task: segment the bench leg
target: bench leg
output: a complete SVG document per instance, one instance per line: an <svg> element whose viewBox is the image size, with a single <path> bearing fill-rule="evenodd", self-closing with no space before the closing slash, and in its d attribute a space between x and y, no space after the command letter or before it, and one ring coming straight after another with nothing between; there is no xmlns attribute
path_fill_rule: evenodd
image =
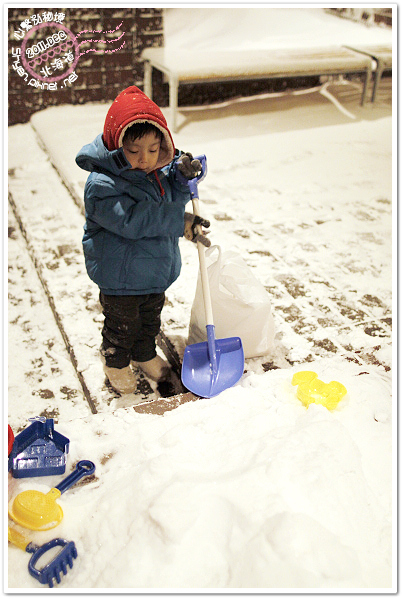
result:
<svg viewBox="0 0 403 599"><path fill-rule="evenodd" d="M170 110L171 124L172 132L175 133L177 132L177 119L178 97L178 81L175 77L169 76L169 102Z"/></svg>
<svg viewBox="0 0 403 599"><path fill-rule="evenodd" d="M144 63L144 92L151 100L152 98L152 67L150 62L146 60Z"/></svg>
<svg viewBox="0 0 403 599"><path fill-rule="evenodd" d="M364 106L366 100L369 83L372 73L372 69L369 67L366 72L363 87L363 89L361 101L361 105Z"/></svg>
<svg viewBox="0 0 403 599"><path fill-rule="evenodd" d="M375 101L377 91L379 82L381 78L383 70L384 70L384 64L382 60L379 60L377 64L377 68L375 74L374 82L371 100L373 104Z"/></svg>

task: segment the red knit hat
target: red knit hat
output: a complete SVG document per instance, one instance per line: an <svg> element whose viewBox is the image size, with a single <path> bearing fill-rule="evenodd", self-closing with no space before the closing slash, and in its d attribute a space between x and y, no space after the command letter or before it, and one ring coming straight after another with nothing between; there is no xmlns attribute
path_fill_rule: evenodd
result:
<svg viewBox="0 0 403 599"><path fill-rule="evenodd" d="M160 130L163 135L158 162L155 168L160 168L168 164L173 160L175 153L175 149L171 134L168 129L166 120L158 106L139 89L135 86L131 86L121 92L114 101L107 113L104 126L103 137L104 142L109 151L115 150L122 146L123 137L127 129L135 123L142 123L146 122L150 123Z"/></svg>

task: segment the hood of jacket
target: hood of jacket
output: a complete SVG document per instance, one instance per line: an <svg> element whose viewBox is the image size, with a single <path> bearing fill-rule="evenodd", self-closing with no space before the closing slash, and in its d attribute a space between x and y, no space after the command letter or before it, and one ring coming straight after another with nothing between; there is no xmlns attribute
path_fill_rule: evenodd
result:
<svg viewBox="0 0 403 599"><path fill-rule="evenodd" d="M130 86L119 94L110 107L106 116L103 133L103 139L106 146L109 151L117 150L122 147L123 138L126 131L132 124L148 122L160 130L163 135L158 162L156 167L157 169L167 165L173 160L175 153L175 148L171 134L168 128L166 120L159 107L138 88L135 86Z"/></svg>
<svg viewBox="0 0 403 599"><path fill-rule="evenodd" d="M110 173L114 175L121 175L123 171L131 170L131 166L124 153L123 147L113 151L109 151L105 146L102 134L99 134L93 142L84 146L77 155L75 160L79 167L87 171L92 172L97 171Z"/></svg>

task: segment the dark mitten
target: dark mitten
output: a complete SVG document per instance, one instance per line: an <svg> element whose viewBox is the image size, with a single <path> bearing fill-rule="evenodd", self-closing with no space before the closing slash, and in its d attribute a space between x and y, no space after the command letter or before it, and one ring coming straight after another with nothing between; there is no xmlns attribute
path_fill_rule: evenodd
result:
<svg viewBox="0 0 403 599"><path fill-rule="evenodd" d="M179 171L187 180L191 180L201 173L202 169L202 165L198 159L194 159L191 153L188 152L181 155L176 164Z"/></svg>
<svg viewBox="0 0 403 599"><path fill-rule="evenodd" d="M206 247L210 247L211 243L209 239L205 236L208 232L202 230L202 226L208 228L211 222L197 215L185 212L184 219L185 223L184 230L184 234L185 238L195 243L199 241Z"/></svg>

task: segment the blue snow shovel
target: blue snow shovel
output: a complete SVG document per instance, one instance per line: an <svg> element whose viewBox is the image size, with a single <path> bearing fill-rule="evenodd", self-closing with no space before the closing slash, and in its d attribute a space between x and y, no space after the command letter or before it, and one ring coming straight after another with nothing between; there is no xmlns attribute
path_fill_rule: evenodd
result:
<svg viewBox="0 0 403 599"><path fill-rule="evenodd" d="M190 345L186 347L183 360L181 378L185 387L194 393L202 397L213 397L236 384L242 376L244 368L244 353L241 339L236 337L216 339L206 262L203 243L197 241L204 304L206 319L207 341ZM192 200L194 214L199 215L198 192L198 182L204 178L207 172L206 156L197 156L202 165L201 174L191 180L187 180Z"/></svg>

